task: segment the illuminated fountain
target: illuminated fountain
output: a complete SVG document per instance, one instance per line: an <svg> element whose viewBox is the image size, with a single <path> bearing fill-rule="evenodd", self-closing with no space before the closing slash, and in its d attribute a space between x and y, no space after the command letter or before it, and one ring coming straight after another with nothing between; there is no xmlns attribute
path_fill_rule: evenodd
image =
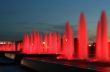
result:
<svg viewBox="0 0 110 72"><path fill-rule="evenodd" d="M30 54L62 54L56 58L59 59L66 59L70 60L74 59L75 56L74 51L74 36L72 27L71 27L69 22L66 22L66 27L62 37L61 38L60 33L53 32L47 33L43 36L45 37L43 39L42 36L39 32L32 32L29 38L28 34L26 34L24 35L23 46L23 53ZM99 20L97 28L96 43L96 60L101 61L108 61L109 59L109 55L108 40L108 36L107 38L108 34L107 21L106 13L104 10L101 15L101 19ZM89 57L89 53L88 40L88 36L87 27L86 18L83 12L82 14L81 12L80 17L79 23L78 36L78 42L76 48L77 46L76 51L78 52L75 52L77 56L75 57L78 59L83 60L87 60ZM61 40L62 38L62 42Z"/></svg>
<svg viewBox="0 0 110 72"><path fill-rule="evenodd" d="M32 38L33 36L32 40L33 38L32 43L32 49L33 47L32 52L34 54L38 53L37 52L37 41L36 32L33 32L33 34Z"/></svg>
<svg viewBox="0 0 110 72"><path fill-rule="evenodd" d="M110 60L109 56L110 52L109 50L110 50L108 46L110 44L108 41L108 31L107 16L105 11L102 11L101 17L97 25L96 42L96 44L94 41L93 45L87 45L89 44L87 28L86 18L83 12L82 14L81 12L80 16L78 32L78 37L76 38L74 38L74 35L73 30L69 22L67 21L66 23L65 30L61 38L60 33L55 32L45 33L43 37L42 36L39 32L31 32L29 36L26 32L24 35L24 37L23 42L19 43L18 44L18 51L22 51L23 54L27 54L26 56L21 54L21 56L19 53L17 57L20 57L22 56L22 60L20 62L28 67L32 68L33 69L37 70L36 67L39 66L38 70L39 69L43 70L40 67L47 67L44 70L50 70L52 67L60 69L61 66L61 69L64 69L64 71L68 69L73 71L73 70L77 71L76 70L80 69L83 71L87 69L87 70L91 70L95 71L99 70L104 71L109 71L109 68L106 67L110 67ZM15 44L15 43L11 44L0 44L0 51L16 51ZM95 54L95 56L94 57L90 54ZM31 56L33 56L36 58L31 58ZM67 60L73 60L71 61L65 61ZM60 61L58 60L55 59L60 59ZM36 55L32 55L33 54L37 54ZM30 54L32 54L31 55L27 55ZM45 66L50 66L48 67ZM42 66L41 64L42 62ZM63 72L62 70L61 72ZM62 60L64 61L61 61ZM50 72L52 71L49 71Z"/></svg>
<svg viewBox="0 0 110 72"><path fill-rule="evenodd" d="M37 39L36 32L33 31L30 36L30 50L31 54L36 54L37 52L37 48L38 50L37 45Z"/></svg>
<svg viewBox="0 0 110 72"><path fill-rule="evenodd" d="M27 33L25 33L24 36L23 43L23 47L22 52L28 54L30 52L29 47L29 37Z"/></svg>
<svg viewBox="0 0 110 72"><path fill-rule="evenodd" d="M60 33L58 33L57 38L57 54L59 54L61 50L61 38Z"/></svg>
<svg viewBox="0 0 110 72"><path fill-rule="evenodd" d="M80 16L79 26L78 37L78 59L84 60L82 59L88 59L88 38L87 29L86 25L87 27L86 19L83 13L81 13Z"/></svg>
<svg viewBox="0 0 110 72"><path fill-rule="evenodd" d="M30 36L27 35L29 34L25 34L24 36L23 43L23 47L22 52L26 54L60 54L61 51L61 38L60 33L52 32L47 34L47 33L45 34L43 39L42 40L42 35L38 32L31 32ZM64 39L65 42L64 43L62 47L63 47L63 52L61 54L63 54L65 58L69 59L73 59L73 53L74 49L73 45L74 47L73 42L73 32L71 27L68 21L66 24L66 28L64 36L66 36Z"/></svg>
<svg viewBox="0 0 110 72"><path fill-rule="evenodd" d="M49 54L53 53L53 49L51 48L53 47L52 43L53 45L52 40L52 33L49 33L49 45L48 52Z"/></svg>
<svg viewBox="0 0 110 72"><path fill-rule="evenodd" d="M23 47L23 43L22 42L18 42L17 48L18 49L16 50L21 52Z"/></svg>
<svg viewBox="0 0 110 72"><path fill-rule="evenodd" d="M12 52L16 51L16 46L15 42L7 41L1 41L0 44L0 51L2 51L6 52L4 51L8 52Z"/></svg>
<svg viewBox="0 0 110 72"><path fill-rule="evenodd" d="M36 33L34 32L32 32L29 37L27 33L24 34L23 45L22 52L25 54L36 54L38 52L36 51L40 49L37 49L36 42L35 43L36 39ZM38 43L39 45L39 42Z"/></svg>
<svg viewBox="0 0 110 72"><path fill-rule="evenodd" d="M109 59L109 53L108 40L108 27L107 29L108 25L107 20L107 16L105 11L102 11L100 22L98 25L98 32L100 33L97 33L97 37L96 44L97 45L96 48L96 59L100 61L109 61L110 57Z"/></svg>
<svg viewBox="0 0 110 72"><path fill-rule="evenodd" d="M38 32L36 32L34 36L34 45L36 49L36 54L40 53L40 48L39 50L40 46L40 41L39 36L40 38L40 33Z"/></svg>
<svg viewBox="0 0 110 72"><path fill-rule="evenodd" d="M27 51L31 54L35 53L32 51L34 51L34 47L33 38L33 32L32 32L29 37L29 51Z"/></svg>
<svg viewBox="0 0 110 72"><path fill-rule="evenodd" d="M97 29L96 40L96 59L101 60L102 53L101 42L101 25L100 20L97 25Z"/></svg>
<svg viewBox="0 0 110 72"><path fill-rule="evenodd" d="M52 47L54 55L55 54L57 54L57 35L55 31L53 34L53 35L52 39L53 37L52 42L53 40L52 44L53 42L53 47Z"/></svg>
<svg viewBox="0 0 110 72"><path fill-rule="evenodd" d="M44 54L58 54L61 48L60 43L60 34L56 35L58 34L55 32L53 33L46 34L48 33L46 33L44 37L43 46Z"/></svg>
<svg viewBox="0 0 110 72"><path fill-rule="evenodd" d="M66 59L71 60L75 57L73 55L74 53L74 45L73 38L74 40L73 33L72 27L71 27L69 22L66 23L66 27L63 37L63 42L62 47L63 49L60 56L56 58L59 59Z"/></svg>
<svg viewBox="0 0 110 72"><path fill-rule="evenodd" d="M102 44L102 52L103 50L102 55L102 60L107 61L109 60L109 54L108 41L108 30L107 26L108 28L107 19L106 13L107 12L103 11L101 17L101 31L102 29L101 33L102 39L101 37L102 41L100 42L102 42L101 46Z"/></svg>
<svg viewBox="0 0 110 72"><path fill-rule="evenodd" d="M38 35L38 46L37 53L39 54L43 54L43 47L42 40L42 36L39 32Z"/></svg>
<svg viewBox="0 0 110 72"><path fill-rule="evenodd" d="M28 34L26 34L24 35L23 46L23 53L28 54L43 54L42 41L42 37L39 32L32 32L29 37Z"/></svg>

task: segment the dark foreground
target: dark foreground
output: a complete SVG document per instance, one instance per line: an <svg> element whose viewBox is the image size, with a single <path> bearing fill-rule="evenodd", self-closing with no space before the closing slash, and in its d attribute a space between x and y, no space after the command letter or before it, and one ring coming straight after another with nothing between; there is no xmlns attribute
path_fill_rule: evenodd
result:
<svg viewBox="0 0 110 72"><path fill-rule="evenodd" d="M58 64L53 60L53 64L52 61L45 59L45 58L41 60L42 59L36 58L38 59L34 58L24 58L21 60L21 64L18 63L14 60L4 57L0 57L0 72L83 72L81 71L88 72L97 72L94 70L92 70L81 68L68 66L68 63L67 65L63 65L62 63L62 65ZM61 60L60 64L62 62Z"/></svg>
<svg viewBox="0 0 110 72"><path fill-rule="evenodd" d="M67 60L57 60L54 55L33 55L17 54L8 53L7 55L6 53L4 57L4 55L0 57L0 72L110 72L110 62L99 62L92 60L92 62L87 60L76 60L78 59L69 61Z"/></svg>
<svg viewBox="0 0 110 72"><path fill-rule="evenodd" d="M19 64L18 64L13 60L1 57L0 58L0 72L38 72L33 70L32 70L26 67L22 66Z"/></svg>

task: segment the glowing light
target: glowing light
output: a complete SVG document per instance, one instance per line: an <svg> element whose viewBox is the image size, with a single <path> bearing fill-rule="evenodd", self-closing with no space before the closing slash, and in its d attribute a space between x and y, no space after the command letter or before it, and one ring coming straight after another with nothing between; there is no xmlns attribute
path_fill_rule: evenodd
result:
<svg viewBox="0 0 110 72"><path fill-rule="evenodd" d="M89 47L91 47L91 45L89 43Z"/></svg>
<svg viewBox="0 0 110 72"><path fill-rule="evenodd" d="M15 42L14 42L2 41L4 42L0 42L0 51L16 51L15 44Z"/></svg>
<svg viewBox="0 0 110 72"><path fill-rule="evenodd" d="M65 30L62 37L61 37L59 32L58 34L55 32L47 33L43 36L45 37L43 39L42 36L39 32L32 32L29 37L27 33L24 36L23 42L21 47L20 43L18 46L20 48L22 48L22 52L28 54L62 54L56 59L61 59L63 58L69 60L75 59L74 58L74 35L72 27L71 27L69 22L66 22L66 25ZM96 46L96 59L101 61L109 61L110 57L109 59L109 53L110 53L108 45L108 30L107 26L108 28L106 13L104 10L101 15L101 18L98 24L97 28L96 45L95 44L93 45L92 46ZM83 12L82 14L81 12L80 17L78 33L78 39L76 45L77 43L76 48L77 46L76 50L76 54L77 58L82 60L90 58L89 57L88 46L91 47L91 45L90 43L89 45L88 36L87 27L86 18ZM13 48L12 50L15 50L15 44L10 44L10 43L5 45L1 45L6 43L2 42L0 42L0 47L2 47L4 51L5 50L11 50L11 47ZM62 38L62 42L61 40Z"/></svg>
<svg viewBox="0 0 110 72"><path fill-rule="evenodd" d="M67 42L67 39L64 40Z"/></svg>
<svg viewBox="0 0 110 72"><path fill-rule="evenodd" d="M108 25L107 20L107 16L105 11L102 11L100 22L99 21L98 26L97 30L98 28L97 33L96 46L96 59L100 61L109 61L110 58L109 55L108 40L108 27L107 29Z"/></svg>
<svg viewBox="0 0 110 72"><path fill-rule="evenodd" d="M29 51L29 38L27 33L24 34L23 47L23 51L21 52L25 53L28 53Z"/></svg>
<svg viewBox="0 0 110 72"><path fill-rule="evenodd" d="M97 60L101 60L101 55L102 57L101 52L102 54L101 41L101 25L100 20L97 25L97 29L96 42L96 58Z"/></svg>
<svg viewBox="0 0 110 72"><path fill-rule="evenodd" d="M45 42L42 43L45 44Z"/></svg>
<svg viewBox="0 0 110 72"><path fill-rule="evenodd" d="M32 42L32 47L34 45Z"/></svg>
<svg viewBox="0 0 110 72"><path fill-rule="evenodd" d="M83 13L81 13L80 16L79 28L78 35L78 58L81 59L88 59L88 39L87 29L86 25L87 27L86 20L86 19Z"/></svg>
<svg viewBox="0 0 110 72"><path fill-rule="evenodd" d="M60 56L56 58L59 59L63 59L63 58L68 60L72 60L74 58L73 53L74 55L74 43L73 39L74 39L73 35L73 31L72 27L71 27L69 22L66 23L66 27L63 37L63 42L62 47L63 49Z"/></svg>

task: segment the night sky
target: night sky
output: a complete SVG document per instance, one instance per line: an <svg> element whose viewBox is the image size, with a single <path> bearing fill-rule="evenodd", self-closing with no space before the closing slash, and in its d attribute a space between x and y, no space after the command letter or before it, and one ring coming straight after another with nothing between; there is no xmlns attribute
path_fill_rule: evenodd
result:
<svg viewBox="0 0 110 72"><path fill-rule="evenodd" d="M66 21L70 21L71 24L74 30L75 36L77 36L78 25L79 21L79 16L82 11L85 13L87 19L88 27L89 39L95 40L96 26L98 21L100 17L101 12L102 10L106 10L108 17L108 21L110 21L110 0L0 0L0 40L19 40L23 38L24 31L29 33L34 30L34 31L38 31L43 33L48 32L54 31L58 32L63 33L65 24ZM110 24L109 27L110 29ZM110 30L109 33L110 35Z"/></svg>

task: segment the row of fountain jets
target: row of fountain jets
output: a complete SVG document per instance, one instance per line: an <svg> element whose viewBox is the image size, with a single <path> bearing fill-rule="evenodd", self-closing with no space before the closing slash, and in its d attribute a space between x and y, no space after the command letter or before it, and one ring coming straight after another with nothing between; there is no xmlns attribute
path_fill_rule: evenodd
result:
<svg viewBox="0 0 110 72"><path fill-rule="evenodd" d="M78 36L77 50L76 54L77 52L77 57L73 56L75 55L74 42L74 35L72 27L71 27L69 22L66 22L66 27L62 37L61 38L60 33L56 33L56 32L45 34L44 39L42 42L42 37L40 33L38 32L32 32L29 38L28 34L25 34L24 37L23 44L21 48L22 48L22 52L24 53L33 54L59 54L61 55L56 58L59 59L63 59L72 60L77 58L78 59L85 60L89 59L89 54L88 50L89 52L88 43L88 38L87 27L86 18L83 12L80 15L79 25ZM102 11L100 19L98 22L97 27L96 40L95 57L94 59L100 61L110 61L110 51L108 45L108 31L107 16L105 11Z"/></svg>
<svg viewBox="0 0 110 72"><path fill-rule="evenodd" d="M59 59L64 59L71 60L76 59L85 60L89 59L89 53L88 42L88 38L87 27L86 18L83 12L82 14L81 12L80 16L79 25L78 36L77 40L78 38L77 48L77 52L75 52L74 43L74 35L73 30L69 22L70 21L66 22L66 25L65 30L62 37L61 38L60 33L53 32L49 33L47 33L45 34L44 39L42 39L42 35L38 32L32 32L30 35L30 36L26 33L25 32L23 42L18 44L18 52L20 49L23 53L30 54L61 54L56 58ZM102 11L100 19L98 22L97 27L96 40L95 55L94 59L98 61L109 61L110 59L110 51L108 45L108 29L107 16L105 11ZM77 53L77 57L73 56L76 54L74 53Z"/></svg>

